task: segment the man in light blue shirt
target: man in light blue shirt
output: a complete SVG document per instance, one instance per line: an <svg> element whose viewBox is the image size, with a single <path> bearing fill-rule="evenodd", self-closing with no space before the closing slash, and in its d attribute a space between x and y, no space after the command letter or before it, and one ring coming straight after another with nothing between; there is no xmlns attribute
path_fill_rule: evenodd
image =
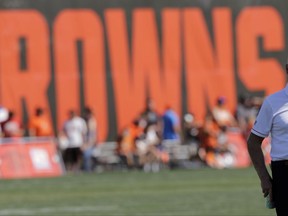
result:
<svg viewBox="0 0 288 216"><path fill-rule="evenodd" d="M288 84L286 87L279 91L267 97L264 101L258 114L250 135L248 139L248 149L251 159L259 177L264 197L268 197L268 201L275 204L276 210L278 216L288 216L288 207L287 203L288 197ZM261 147L262 142L267 136L271 136L271 153L270 151L271 158L272 178L270 175L266 167L263 154ZM288 74L288 65L286 65L286 71Z"/></svg>

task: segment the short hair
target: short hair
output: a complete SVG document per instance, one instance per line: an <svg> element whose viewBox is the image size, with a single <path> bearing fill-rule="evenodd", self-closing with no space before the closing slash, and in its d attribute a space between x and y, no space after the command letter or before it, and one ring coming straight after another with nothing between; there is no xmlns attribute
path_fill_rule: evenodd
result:
<svg viewBox="0 0 288 216"><path fill-rule="evenodd" d="M84 113L89 114L89 115L92 114L92 111L90 107L85 107L84 109Z"/></svg>
<svg viewBox="0 0 288 216"><path fill-rule="evenodd" d="M221 96L217 98L217 103L218 105L222 105L225 104L226 100L227 99L223 96Z"/></svg>
<svg viewBox="0 0 288 216"><path fill-rule="evenodd" d="M43 108L39 107L37 108L36 108L35 112L36 116L39 116L43 114L44 112Z"/></svg>

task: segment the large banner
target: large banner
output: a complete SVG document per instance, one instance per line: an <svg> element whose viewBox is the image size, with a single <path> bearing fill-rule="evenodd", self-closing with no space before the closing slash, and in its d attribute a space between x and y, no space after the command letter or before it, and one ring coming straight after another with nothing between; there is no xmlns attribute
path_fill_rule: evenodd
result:
<svg viewBox="0 0 288 216"><path fill-rule="evenodd" d="M12 139L7 142L1 140L0 151L0 179L28 178L43 177L53 177L62 175L64 171L64 167L63 165L61 156L58 154L55 143L53 141L49 140L44 141L38 140L31 141L18 138L20 139Z"/></svg>
<svg viewBox="0 0 288 216"><path fill-rule="evenodd" d="M217 96L226 96L230 111L235 110L238 96L245 94L265 96L285 86L286 78L283 66L286 62L287 9L288 3L282 0L235 1L227 0L180 1L176 0L94 0L0 0L0 104L14 110L25 120L32 115L36 106L42 106L50 111L51 120L56 130L60 129L70 108L81 111L84 106L90 106L95 113L98 121L100 140L115 139L117 132L129 123L144 109L145 97L150 96L155 100L158 111L162 112L166 105L170 105L181 115L186 112L192 112L201 120L209 107L214 106Z"/></svg>

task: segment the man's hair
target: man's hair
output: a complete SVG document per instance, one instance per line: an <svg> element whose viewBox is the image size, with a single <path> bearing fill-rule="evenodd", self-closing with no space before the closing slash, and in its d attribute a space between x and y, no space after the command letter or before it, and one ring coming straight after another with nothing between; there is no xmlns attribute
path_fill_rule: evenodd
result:
<svg viewBox="0 0 288 216"><path fill-rule="evenodd" d="M36 108L35 112L36 116L41 116L44 112L43 108L37 107L39 108Z"/></svg>
<svg viewBox="0 0 288 216"><path fill-rule="evenodd" d="M92 114L92 111L90 107L85 107L84 109L84 113L89 115Z"/></svg>

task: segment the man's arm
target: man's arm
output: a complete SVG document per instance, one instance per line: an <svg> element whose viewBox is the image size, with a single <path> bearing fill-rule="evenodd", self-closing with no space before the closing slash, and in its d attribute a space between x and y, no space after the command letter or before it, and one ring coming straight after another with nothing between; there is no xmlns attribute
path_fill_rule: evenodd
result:
<svg viewBox="0 0 288 216"><path fill-rule="evenodd" d="M265 164L265 161L263 153L261 147L262 142L264 138L251 133L249 137L247 142L248 146L248 150L250 157L258 175L261 182L262 191L264 195L265 198L267 195L272 193L272 180Z"/></svg>

